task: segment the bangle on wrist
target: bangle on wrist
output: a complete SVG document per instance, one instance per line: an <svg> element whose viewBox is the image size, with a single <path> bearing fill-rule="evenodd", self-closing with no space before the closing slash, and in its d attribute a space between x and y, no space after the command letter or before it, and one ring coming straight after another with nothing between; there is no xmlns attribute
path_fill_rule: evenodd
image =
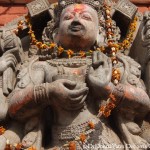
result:
<svg viewBox="0 0 150 150"><path fill-rule="evenodd" d="M47 92L48 86L47 88L47 83L45 83L43 84L34 86L34 99L36 103L40 103L41 101L46 100L46 102L49 98L48 91Z"/></svg>

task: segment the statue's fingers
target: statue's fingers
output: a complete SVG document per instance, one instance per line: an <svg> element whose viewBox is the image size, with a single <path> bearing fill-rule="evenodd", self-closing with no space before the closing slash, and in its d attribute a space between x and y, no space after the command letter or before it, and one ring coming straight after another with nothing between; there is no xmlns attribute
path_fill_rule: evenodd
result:
<svg viewBox="0 0 150 150"><path fill-rule="evenodd" d="M13 61L7 61L7 66L9 67L13 67L11 68L15 69L16 65Z"/></svg>
<svg viewBox="0 0 150 150"><path fill-rule="evenodd" d="M10 68L6 68L8 69L6 70L8 75L10 76L7 76L7 88L10 93L13 89L14 77L14 73L11 67L8 67Z"/></svg>
<svg viewBox="0 0 150 150"><path fill-rule="evenodd" d="M6 61L7 62L11 62L15 68L16 64L17 66L17 61L11 58L7 58Z"/></svg>
<svg viewBox="0 0 150 150"><path fill-rule="evenodd" d="M88 71L88 74L92 74L94 70L94 69L91 65Z"/></svg>
<svg viewBox="0 0 150 150"><path fill-rule="evenodd" d="M94 65L97 61L97 53L99 52L95 51L94 50L92 57L92 61Z"/></svg>
<svg viewBox="0 0 150 150"><path fill-rule="evenodd" d="M97 60L102 61L103 61L103 53L99 51L97 54Z"/></svg>
<svg viewBox="0 0 150 150"><path fill-rule="evenodd" d="M6 69L3 73L3 82L2 87L4 95L8 96L9 92L7 87L8 85L8 77L9 79L8 71Z"/></svg>
<svg viewBox="0 0 150 150"><path fill-rule="evenodd" d="M110 66L109 61L110 58L105 56L104 54L102 60L103 58L103 67L105 68L109 68L109 64Z"/></svg>
<svg viewBox="0 0 150 150"><path fill-rule="evenodd" d="M86 93L80 96L75 98L71 98L71 99L70 103L73 104L78 104L83 101L81 100L86 96L88 92L84 92Z"/></svg>
<svg viewBox="0 0 150 150"><path fill-rule="evenodd" d="M68 88L69 89L75 88L75 87L77 83L74 81L69 80L65 79L62 80L64 86Z"/></svg>
<svg viewBox="0 0 150 150"><path fill-rule="evenodd" d="M70 98L76 98L87 93L89 89L87 88L89 87L87 87L77 90L68 90L68 95L69 93Z"/></svg>
<svg viewBox="0 0 150 150"><path fill-rule="evenodd" d="M5 56L5 60L9 61L9 60L14 62L16 65L18 61L17 60L15 56L11 54L9 54Z"/></svg>
<svg viewBox="0 0 150 150"><path fill-rule="evenodd" d="M93 68L96 69L99 67L102 67L104 63L104 62L100 60L94 63L93 64Z"/></svg>
<svg viewBox="0 0 150 150"><path fill-rule="evenodd" d="M86 97L86 95L85 95L80 102L76 103L69 104L71 105L71 110L76 110L82 108L84 105Z"/></svg>
<svg viewBox="0 0 150 150"><path fill-rule="evenodd" d="M5 59L10 58L16 59L16 58L13 54L9 53L5 53L4 55Z"/></svg>

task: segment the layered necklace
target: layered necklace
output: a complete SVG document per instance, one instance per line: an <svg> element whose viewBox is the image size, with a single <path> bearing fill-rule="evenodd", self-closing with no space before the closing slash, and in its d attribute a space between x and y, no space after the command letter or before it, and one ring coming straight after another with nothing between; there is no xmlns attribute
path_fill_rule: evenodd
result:
<svg viewBox="0 0 150 150"><path fill-rule="evenodd" d="M107 39L107 46L102 46L95 49L97 50L81 51L79 51L78 54L74 52L74 51L70 49L66 50L62 47L57 45L56 43L52 42L48 44L43 43L37 40L33 30L32 29L32 25L30 22L30 17L28 16L25 17L25 21L20 20L18 23L18 27L17 28L14 32L17 34L19 30L22 30L24 24L28 27L29 31L28 33L30 37L32 45L36 45L37 47L40 51L44 51L49 50L50 55L51 54L55 51L56 51L58 56L65 53L68 57L69 58L74 57L72 56L78 55L79 57L83 58L87 56L91 56L93 52L94 51L100 51L106 54L111 58L113 67L112 74L112 82L115 86L118 85L121 79L121 73L119 69L115 66L118 64L118 60L116 55L118 51L125 52L125 50L129 49L133 41L134 32L136 31L137 22L138 18L136 16L130 24L128 33L127 34L125 39L121 42L116 43L113 39L113 37L115 34L112 27L113 21L111 15L111 7L104 3L105 20L105 24ZM110 94L107 100L107 104L100 107L99 111L97 116L99 117L103 116L107 118L111 115L112 110L116 107L117 103L118 103L116 98L114 94ZM92 121L90 121L85 129L85 132L84 132L78 136L72 141L65 144L63 146L69 148L69 150L76 150L76 142L80 141L84 144L85 141L87 136L86 131L90 130L95 128L96 123L95 125ZM22 144L18 144L14 146L16 150L21 150L22 148ZM12 150L9 143L7 143L5 150ZM5 131L5 130L2 126L0 129L0 135L2 135ZM31 147L27 150L36 150L36 148L32 147Z"/></svg>

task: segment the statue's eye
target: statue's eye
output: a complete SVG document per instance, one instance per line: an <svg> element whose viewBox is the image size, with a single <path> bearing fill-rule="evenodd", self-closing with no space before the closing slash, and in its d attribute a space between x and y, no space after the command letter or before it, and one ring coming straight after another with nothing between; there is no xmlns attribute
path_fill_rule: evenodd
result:
<svg viewBox="0 0 150 150"><path fill-rule="evenodd" d="M69 20L73 18L74 16L71 14L66 15L64 16L64 20Z"/></svg>
<svg viewBox="0 0 150 150"><path fill-rule="evenodd" d="M92 19L92 17L87 13L83 13L82 15L81 13L81 18L83 18L83 19L91 21Z"/></svg>

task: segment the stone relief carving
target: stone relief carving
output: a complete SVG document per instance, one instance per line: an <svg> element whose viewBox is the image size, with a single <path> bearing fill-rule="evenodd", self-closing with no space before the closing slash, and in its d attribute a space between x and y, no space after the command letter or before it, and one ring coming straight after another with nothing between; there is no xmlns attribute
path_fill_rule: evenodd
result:
<svg viewBox="0 0 150 150"><path fill-rule="evenodd" d="M20 150L66 150L97 149L101 150L106 149L127 149L145 150L149 148L150 142L150 120L149 75L149 12L146 13L142 19L139 15L135 6L127 0L123 0L110 6L111 1L91 0L59 0L58 3L50 4L45 0L35 0L27 5L30 13L17 23L17 36L12 32L12 28L4 27L0 29L0 130L0 150L11 150L15 149ZM139 34L134 33L138 31L142 36L140 41L142 49L145 49L147 57L145 58L147 63L143 65L140 60L133 58L139 58L139 53L140 49L133 48ZM49 13L49 20L43 29L44 17L40 27L35 26L40 23L35 18L45 14L46 17ZM127 20L125 35L120 28L125 23L123 20ZM120 21L115 17L115 12L119 13L122 17ZM29 45L28 51L24 46ZM37 32L43 30L42 34ZM133 51L136 55L131 55Z"/></svg>

